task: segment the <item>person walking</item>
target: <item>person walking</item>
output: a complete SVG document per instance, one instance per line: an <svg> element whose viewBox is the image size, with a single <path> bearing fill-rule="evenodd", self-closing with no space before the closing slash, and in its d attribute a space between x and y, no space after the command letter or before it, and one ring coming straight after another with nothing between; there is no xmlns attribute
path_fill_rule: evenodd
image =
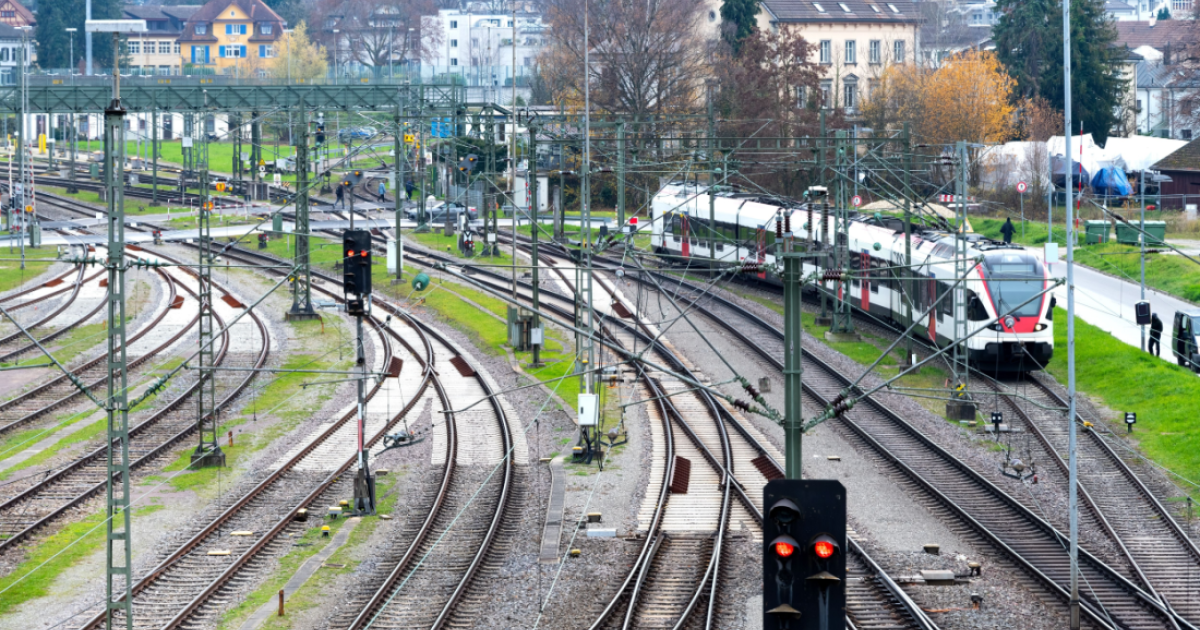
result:
<svg viewBox="0 0 1200 630"><path fill-rule="evenodd" d="M1150 329L1150 339L1147 351L1156 356L1160 356L1160 350L1161 346L1160 341L1163 328L1163 324L1157 313L1153 313Z"/></svg>
<svg viewBox="0 0 1200 630"><path fill-rule="evenodd" d="M1011 244L1015 228L1010 218L1008 218L1000 230L1003 236L1004 242L1007 244Z"/></svg>
<svg viewBox="0 0 1200 630"><path fill-rule="evenodd" d="M385 192L386 194L386 188L385 181L381 180L378 186L378 199L379 203L385 203L386 201Z"/></svg>
<svg viewBox="0 0 1200 630"><path fill-rule="evenodd" d="M336 199L334 206L336 208L340 206L344 208L344 187L340 182L335 189Z"/></svg>

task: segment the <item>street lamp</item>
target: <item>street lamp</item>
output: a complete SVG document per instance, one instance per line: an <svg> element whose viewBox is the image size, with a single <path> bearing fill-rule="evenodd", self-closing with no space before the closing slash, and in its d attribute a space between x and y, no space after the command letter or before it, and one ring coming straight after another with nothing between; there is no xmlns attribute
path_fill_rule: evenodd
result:
<svg viewBox="0 0 1200 630"><path fill-rule="evenodd" d="M67 28L64 30L69 33L69 40L70 44L69 49L70 50L68 68L72 70L70 73L73 83L73 77L74 73L73 70L74 62L73 53L74 33L76 33L78 29L73 27Z"/></svg>
<svg viewBox="0 0 1200 630"><path fill-rule="evenodd" d="M338 78L338 54L339 38L338 34L340 31L335 27L332 31L334 35L334 49L333 53L334 63L334 83L337 84Z"/></svg>
<svg viewBox="0 0 1200 630"><path fill-rule="evenodd" d="M292 81L291 70L290 42L294 29L283 29L283 33L286 35L286 39L285 43L287 59L287 78L289 85Z"/></svg>

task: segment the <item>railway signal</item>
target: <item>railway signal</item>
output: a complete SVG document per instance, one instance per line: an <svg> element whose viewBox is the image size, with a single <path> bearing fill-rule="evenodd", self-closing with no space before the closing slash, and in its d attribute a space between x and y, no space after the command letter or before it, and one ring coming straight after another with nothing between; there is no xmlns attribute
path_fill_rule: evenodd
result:
<svg viewBox="0 0 1200 630"><path fill-rule="evenodd" d="M371 294L371 236L369 231L363 230L348 230L344 233L343 244L343 287L347 300L348 311L353 315L358 315L360 311L365 314L365 306L363 301Z"/></svg>
<svg viewBox="0 0 1200 630"><path fill-rule="evenodd" d="M769 482L764 489L764 505L767 513L764 520L763 587L763 630L845 630L846 600L845 592L846 574L845 560L846 538L846 495L844 486L837 480L778 479Z"/></svg>
<svg viewBox="0 0 1200 630"><path fill-rule="evenodd" d="M458 165L458 170L463 173L468 175L474 171L478 165L479 157L475 154L468 154L468 155L460 159Z"/></svg>

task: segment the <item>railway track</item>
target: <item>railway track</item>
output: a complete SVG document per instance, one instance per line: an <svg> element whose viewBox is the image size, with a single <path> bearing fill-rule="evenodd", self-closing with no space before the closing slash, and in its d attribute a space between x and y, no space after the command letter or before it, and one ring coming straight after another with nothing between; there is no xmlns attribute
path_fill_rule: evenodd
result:
<svg viewBox="0 0 1200 630"><path fill-rule="evenodd" d="M435 441L446 445L441 461L445 475L420 531L383 580L373 591L350 598L333 627L359 627L375 619L442 626L470 613L470 602L485 597L474 580L477 574L488 569L506 512L512 501L516 476L514 446L505 411L488 383L445 338L382 300L375 300L376 306L407 323L419 337L412 339L385 326L387 334L409 348L419 345L425 348L424 356L414 353L422 368L422 384L370 443L380 440L384 432L404 417L421 398L427 386L433 384L441 409L453 410L452 401L488 400L490 412L471 411L452 414L453 421L434 423ZM228 257L253 264L276 259L236 247L227 252ZM184 611L161 627L175 627L199 613ZM213 597L219 587L204 591L196 600ZM336 475L352 469L353 461L347 461ZM315 289L340 301L339 297L317 285ZM198 602L187 607L194 611L204 609L205 604ZM354 450L342 444L333 451L340 453ZM247 571L256 561L246 560ZM338 279L324 278L332 284Z"/></svg>
<svg viewBox="0 0 1200 630"><path fill-rule="evenodd" d="M62 298L57 306L51 309L35 321L21 324L31 335L42 328L51 328L51 332L37 336L38 343L47 344L60 337L92 317L104 306L106 291L94 291L87 287L88 283L100 276L99 272L86 278L86 269L81 265L73 282L62 289L55 288L63 283L61 278L56 278L35 289L28 300L23 301L15 307L7 309L10 313L18 308L30 306L55 298ZM19 329L14 326L14 331L0 338L0 363L12 362L23 355L36 350L37 346ZM72 319L64 323L59 319L76 301L86 289L89 298L96 300L96 306L80 317Z"/></svg>
<svg viewBox="0 0 1200 630"><path fill-rule="evenodd" d="M983 538L1065 603L1069 573L1065 535L951 455L881 404L868 397L837 422L858 444L874 453ZM1085 590L1082 594L1084 617L1099 627L1192 627L1190 623L1160 603L1155 596L1084 550L1079 556ZM696 290L691 293L705 296L694 304L694 309L754 350L764 361L782 371L782 333L771 325L720 296ZM851 382L811 353L804 352L805 391L817 408L828 408Z"/></svg>
<svg viewBox="0 0 1200 630"><path fill-rule="evenodd" d="M712 569L695 558L714 558L712 529L720 518L717 510L707 510L702 517L695 516L697 503L684 505L687 495L672 495L670 491L676 457L686 450L688 460L709 459L709 479L702 479L705 469L692 467L696 486L733 488L746 525L757 533L761 531L761 489L766 479L750 461L760 457L778 470L777 453L749 424L739 420L721 402L709 409L693 396L675 394L668 398L664 386L679 388L680 384L645 378L643 396L655 402L648 406L654 438L651 483L639 518L647 535L624 580L606 607L597 613L592 627L672 627L687 620L688 608L699 602L697 595L706 586L706 570ZM926 615L856 543L850 553L854 578L850 585L851 603L848 619L860 628L936 628ZM624 338L627 345L637 333L642 348L649 342L648 331L631 330L610 316L603 328L616 339ZM542 307L570 320L572 313L564 307L572 301L543 290ZM714 463L713 451L734 464L729 483L722 483L723 465ZM472 278L490 278L507 288L507 280L482 268L472 269ZM669 356L657 356L660 362L689 374L689 367ZM464 262L430 254L432 260L418 261L427 267L439 263L460 264ZM703 622L699 617L691 621L711 627L716 609L706 606ZM696 520L708 519L708 533L695 534ZM695 417L711 417L715 412L724 422L695 423ZM685 407L692 424L683 419L684 412L668 404L673 400ZM675 501L671 522L666 528L668 499ZM722 502L722 493L718 492L708 502ZM522 296L528 300L528 285L523 285ZM555 301L565 304L561 309L548 303ZM716 602L710 590L707 603Z"/></svg>
<svg viewBox="0 0 1200 630"><path fill-rule="evenodd" d="M188 318L180 308L185 302L179 294L181 290L194 298L195 294L188 287L178 284L172 275L158 268L155 273L163 279L166 287L165 298L158 313L127 338L130 376L135 375L134 370L164 352L179 340L198 321L198 315ZM29 429L35 421L82 398L83 394L67 374L60 374L49 381L0 404L0 437L18 429ZM78 365L69 367L76 378L90 391L103 390L107 381L106 352ZM168 337L160 342L165 333Z"/></svg>
<svg viewBox="0 0 1200 630"><path fill-rule="evenodd" d="M107 445L100 446L38 481L20 493L0 505L0 551L11 548L38 530L62 519L105 488L105 477ZM143 468L164 455L195 431L198 413L194 394L201 384L197 381L146 419L130 428L130 472ZM252 327L248 333L243 329L226 330L221 336L221 345L216 355L216 364L225 367L262 368L269 353L269 336L265 325L254 312L249 313ZM252 372L218 372L216 378L218 409L229 405L249 384L256 374ZM220 328L224 328L223 303L215 303L214 320ZM249 341L246 337L259 339L258 352L247 352L241 349ZM239 348L230 354L231 345Z"/></svg>

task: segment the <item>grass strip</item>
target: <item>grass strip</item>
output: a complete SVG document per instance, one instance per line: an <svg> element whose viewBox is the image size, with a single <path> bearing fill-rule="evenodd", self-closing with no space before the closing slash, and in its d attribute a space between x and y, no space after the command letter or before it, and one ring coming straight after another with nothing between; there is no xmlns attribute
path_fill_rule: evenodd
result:
<svg viewBox="0 0 1200 630"><path fill-rule="evenodd" d="M1152 356L1126 344L1105 331L1076 318L1076 380L1078 389L1114 413L1106 418L1113 430L1124 430L1123 412L1136 412L1139 420L1131 437L1145 455L1174 473L1194 483L1200 483L1200 433L1195 431L1195 420L1200 413L1200 379L1187 369ZM1066 382L1066 312L1058 307L1055 317L1055 354L1046 370L1061 382ZM1193 485L1190 489L1194 498L1200 498L1200 494Z"/></svg>

